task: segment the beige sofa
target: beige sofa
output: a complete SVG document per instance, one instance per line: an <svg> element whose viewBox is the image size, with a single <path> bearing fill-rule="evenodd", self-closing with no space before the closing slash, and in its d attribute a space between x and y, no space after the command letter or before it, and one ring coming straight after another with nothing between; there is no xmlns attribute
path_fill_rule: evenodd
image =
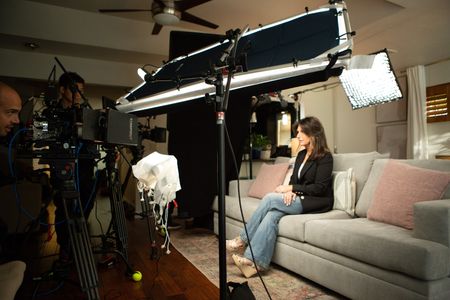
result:
<svg viewBox="0 0 450 300"><path fill-rule="evenodd" d="M366 153L334 154L334 171L353 169L356 181L356 204L354 216L343 210L334 209L326 213L285 216L280 220L278 237L272 261L281 266L352 299L450 299L450 188L447 188L442 200L418 202L414 206L414 230L367 219L367 213L376 187L386 165L389 160L377 152ZM229 183L229 192L225 199L226 213L226 234L228 239L238 235L243 226L237 195L237 182L233 181ZM259 203L260 199L248 197L247 193L253 180L240 180L240 191L244 216L247 221ZM450 172L450 161L432 160L402 160L403 163L424 168ZM218 235L218 205L216 197L213 205L214 215L214 231Z"/></svg>
<svg viewBox="0 0 450 300"><path fill-rule="evenodd" d="M5 263L0 264L0 299L5 300L14 300L16 294L22 283L26 266L24 262L15 260L17 261L12 261Z"/></svg>

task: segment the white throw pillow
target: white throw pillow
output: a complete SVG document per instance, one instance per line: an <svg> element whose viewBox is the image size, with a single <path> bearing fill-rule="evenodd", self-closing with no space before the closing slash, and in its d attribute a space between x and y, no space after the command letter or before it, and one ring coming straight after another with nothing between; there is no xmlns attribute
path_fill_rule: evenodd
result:
<svg viewBox="0 0 450 300"><path fill-rule="evenodd" d="M346 171L334 171L333 175L334 204L333 209L342 210L348 213L352 218L355 214L356 196L356 186L353 168L350 168Z"/></svg>

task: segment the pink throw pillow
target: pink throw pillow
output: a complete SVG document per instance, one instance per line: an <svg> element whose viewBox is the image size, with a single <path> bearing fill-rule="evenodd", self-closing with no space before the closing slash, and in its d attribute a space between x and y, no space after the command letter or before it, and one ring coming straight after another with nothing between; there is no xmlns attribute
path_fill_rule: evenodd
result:
<svg viewBox="0 0 450 300"><path fill-rule="evenodd" d="M368 219L387 223L403 227L407 229L413 229L413 205L417 202L441 199L450 182L450 173L421 168L416 167L390 160L386 165L384 169L374 193L373 199L367 213Z"/></svg>
<svg viewBox="0 0 450 300"><path fill-rule="evenodd" d="M271 165L263 163L261 167L255 180L249 189L248 196L257 198L262 199L267 193L274 192L275 188L283 183L287 170L289 166L289 163L280 163Z"/></svg>

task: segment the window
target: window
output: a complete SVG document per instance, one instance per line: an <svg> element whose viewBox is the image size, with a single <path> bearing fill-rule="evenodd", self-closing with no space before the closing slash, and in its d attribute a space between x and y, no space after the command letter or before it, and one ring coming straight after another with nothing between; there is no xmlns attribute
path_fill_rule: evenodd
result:
<svg viewBox="0 0 450 300"><path fill-rule="evenodd" d="M429 87L427 87L426 95L426 103L427 121L428 123L435 122L441 122L450 121L450 83L443 84Z"/></svg>

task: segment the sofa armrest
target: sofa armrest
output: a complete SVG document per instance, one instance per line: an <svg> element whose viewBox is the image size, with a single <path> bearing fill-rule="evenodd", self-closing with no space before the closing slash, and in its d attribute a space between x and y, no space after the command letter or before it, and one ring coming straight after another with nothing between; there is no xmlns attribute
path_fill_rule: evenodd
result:
<svg viewBox="0 0 450 300"><path fill-rule="evenodd" d="M442 200L438 200L419 202L414 204L414 223L413 236L417 238L424 239L440 243L450 248L450 199L444 199Z"/></svg>
<svg viewBox="0 0 450 300"><path fill-rule="evenodd" d="M254 181L254 179L247 179L243 180L239 180L240 186L240 193L241 197L245 197L247 196L251 186ZM238 187L237 180L233 180L229 182L229 190L228 195L233 197L237 197L238 195Z"/></svg>
<svg viewBox="0 0 450 300"><path fill-rule="evenodd" d="M9 300L14 300L16 293L20 287L23 281L25 269L26 269L26 264L21 261L11 261L0 265L0 299Z"/></svg>

